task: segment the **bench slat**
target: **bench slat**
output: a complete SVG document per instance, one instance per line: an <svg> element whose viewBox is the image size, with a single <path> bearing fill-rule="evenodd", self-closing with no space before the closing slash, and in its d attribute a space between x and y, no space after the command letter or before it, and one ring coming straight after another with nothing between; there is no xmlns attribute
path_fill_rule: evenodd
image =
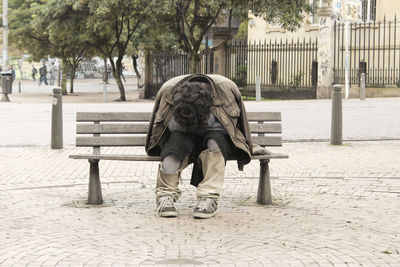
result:
<svg viewBox="0 0 400 267"><path fill-rule="evenodd" d="M282 137L280 136L252 136L252 140L253 144L257 144L261 146L282 146Z"/></svg>
<svg viewBox="0 0 400 267"><path fill-rule="evenodd" d="M264 134L271 133L282 133L282 125L279 123L270 123L258 124L250 123L250 129L251 133L266 133Z"/></svg>
<svg viewBox="0 0 400 267"><path fill-rule="evenodd" d="M79 134L92 134L96 133L103 134L147 134L148 124L124 124L120 123L122 124L77 124L77 129L76 133Z"/></svg>
<svg viewBox="0 0 400 267"><path fill-rule="evenodd" d="M80 147L85 146L144 146L145 144L146 136L108 136L104 137L76 137L76 146ZM279 136L252 136L253 143L258 144L262 146L282 146L282 138Z"/></svg>
<svg viewBox="0 0 400 267"><path fill-rule="evenodd" d="M76 146L80 147L83 146L144 146L145 144L146 136L108 136L106 137L77 137L76 140Z"/></svg>
<svg viewBox="0 0 400 267"><path fill-rule="evenodd" d="M126 121L149 121L151 116L151 112L77 112L77 122L103 121L113 121L117 122Z"/></svg>
<svg viewBox="0 0 400 267"><path fill-rule="evenodd" d="M149 121L151 116L151 112L77 112L77 122L103 121L113 121L117 122L126 121ZM249 121L281 121L281 112L247 112L247 116Z"/></svg>
<svg viewBox="0 0 400 267"><path fill-rule="evenodd" d="M141 123L143 124L119 124L77 124L76 134L92 134L96 133L103 134L147 134L148 124ZM280 123L272 123L258 124L250 123L250 129L252 133L282 133L282 127Z"/></svg>
<svg viewBox="0 0 400 267"><path fill-rule="evenodd" d="M160 157L155 156L139 155L116 154L105 154L101 155L85 154L78 154L76 155L69 155L69 158L78 159L94 159L105 160L138 161L160 161ZM274 154L266 155L254 155L251 157L253 160L266 159L279 159L288 158L288 155L287 155L275 153Z"/></svg>
<svg viewBox="0 0 400 267"><path fill-rule="evenodd" d="M247 115L248 121L281 121L281 112L247 112Z"/></svg>

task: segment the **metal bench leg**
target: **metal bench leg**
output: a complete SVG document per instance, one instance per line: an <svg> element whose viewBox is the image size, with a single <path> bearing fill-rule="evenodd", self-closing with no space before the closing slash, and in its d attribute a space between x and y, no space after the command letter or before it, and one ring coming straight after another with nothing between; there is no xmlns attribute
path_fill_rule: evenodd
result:
<svg viewBox="0 0 400 267"><path fill-rule="evenodd" d="M265 205L271 205L272 203L271 187L270 180L270 176L268 162L269 164L269 159L265 159L267 160L260 160L260 174L258 192L257 199L257 203Z"/></svg>
<svg viewBox="0 0 400 267"><path fill-rule="evenodd" d="M96 205L102 204L103 202L100 179L99 170L98 164L99 160L93 160L89 160L90 165L89 184L89 188L88 199L87 203L89 204Z"/></svg>

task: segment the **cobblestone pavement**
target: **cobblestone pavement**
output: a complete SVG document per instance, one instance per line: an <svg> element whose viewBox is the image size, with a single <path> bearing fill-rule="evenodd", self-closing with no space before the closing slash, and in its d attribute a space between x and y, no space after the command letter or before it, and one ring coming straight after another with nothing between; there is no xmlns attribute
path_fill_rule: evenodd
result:
<svg viewBox="0 0 400 267"><path fill-rule="evenodd" d="M400 266L400 140L380 141L347 142L342 146L332 146L325 142L301 142L285 143L283 147L274 151L290 154L289 159L271 161L271 169L274 206L262 206L254 203L258 184L258 162L254 161L245 167L244 172L238 172L234 162L228 162L225 182L217 216L208 220L196 220L192 218L192 208L195 203L195 190L189 183L190 168L184 171L184 193L178 204L180 216L174 219L159 218L155 214L154 194L153 190L158 163L101 161L100 166L105 204L97 207L85 205L89 164L84 160L67 159L69 154L83 152L87 149L68 147L60 151L42 147L0 147L0 266L192 266L196 265L211 266ZM108 149L104 152L120 153L141 152L142 148Z"/></svg>
<svg viewBox="0 0 400 267"><path fill-rule="evenodd" d="M64 135L64 150L50 150L51 88L23 81L21 94L15 84L10 103L0 103L0 266L220 266L400 266L400 102L400 98L353 99L343 100L343 134L345 141L344 146L332 146L324 140L330 140L331 100L308 100L259 102L245 101L247 111L282 111L284 147L271 150L290 154L290 159L270 161L274 205L262 206L255 203L259 172L258 161L253 161L240 173L233 162L228 162L225 175L225 181L217 216L208 220L196 220L191 217L196 197L195 190L189 183L191 168L186 169L183 174L183 195L178 204L180 216L171 220L155 216L154 186L158 164L154 162L134 162L100 161L100 168L105 204L100 206L86 206L89 164L84 160L69 159L68 155L91 150L73 147L75 136L75 112L83 111L152 111L153 100L138 101L135 79L127 79L127 103L117 103L118 90L112 82L108 87L108 102L103 104L102 85L99 81L77 80L74 94L63 97ZM106 148L104 153L144 153L143 148Z"/></svg>

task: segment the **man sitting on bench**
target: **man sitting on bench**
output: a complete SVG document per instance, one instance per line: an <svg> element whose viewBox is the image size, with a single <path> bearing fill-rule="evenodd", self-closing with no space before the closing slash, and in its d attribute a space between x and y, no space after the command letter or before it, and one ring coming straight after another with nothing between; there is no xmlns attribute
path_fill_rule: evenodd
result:
<svg viewBox="0 0 400 267"><path fill-rule="evenodd" d="M251 136L244 106L238 87L231 80L219 75L208 75L196 74L176 77L166 82L161 88L157 95L147 134L146 145L146 153L151 156L160 156L161 162L159 167L156 188L157 213L163 217L175 217L179 214L175 207L175 203L181 194L178 187L181 171L191 163L194 163L191 180L191 184L197 187L198 202L194 209L194 218L212 218L217 210L217 202L223 186L225 167L227 159L237 159L240 171L251 159L252 147ZM261 154L263 149L258 146L256 150Z"/></svg>

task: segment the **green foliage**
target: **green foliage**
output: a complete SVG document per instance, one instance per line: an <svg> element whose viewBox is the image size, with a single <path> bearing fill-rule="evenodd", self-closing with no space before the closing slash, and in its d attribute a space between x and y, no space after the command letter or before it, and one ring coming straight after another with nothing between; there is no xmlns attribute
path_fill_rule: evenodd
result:
<svg viewBox="0 0 400 267"><path fill-rule="evenodd" d="M239 86L241 86L247 83L247 65L239 65L236 69L235 76L231 79Z"/></svg>
<svg viewBox="0 0 400 267"><path fill-rule="evenodd" d="M108 58L111 64L112 70L120 92L120 100L125 101L125 92L123 84L120 77L120 72L122 68L122 60L127 51L134 53L137 48L137 45L130 46L128 51L129 44L136 38L139 39L140 33L143 33L149 25L144 24L152 17L156 17L159 12L163 11L163 7L162 2L155 0L149 0L145 1L141 0L74 0L74 8L83 12L86 20L85 27L90 45L96 49L103 58Z"/></svg>
<svg viewBox="0 0 400 267"><path fill-rule="evenodd" d="M73 85L74 71L77 67L80 61L85 57L89 57L94 53L87 45L87 36L84 31L85 19L81 12L73 10L72 1L56 0L29 0L25 1L19 0L9 0L9 11L10 43L15 49L31 54L31 60L39 61L48 57L57 57L62 59L64 67L69 65L71 70L71 92L73 92ZM66 93L65 85L62 92Z"/></svg>
<svg viewBox="0 0 400 267"><path fill-rule="evenodd" d="M304 13L315 13L317 9L317 0L314 4L310 4L310 0L249 0L248 3L248 9L256 16L260 16L268 22L274 23L278 23L282 27L290 31L294 31L298 29L301 25L303 21L304 17Z"/></svg>
<svg viewBox="0 0 400 267"><path fill-rule="evenodd" d="M44 7L47 1L35 0L10 0L9 3L9 42L10 48L27 52L32 55L32 59L37 60L47 56L52 49L50 45L48 30L43 24L41 19Z"/></svg>
<svg viewBox="0 0 400 267"><path fill-rule="evenodd" d="M294 75L292 81L291 80L289 84L291 88L291 89L295 89L299 87L300 86L305 74L303 72L299 72L301 73Z"/></svg>
<svg viewBox="0 0 400 267"><path fill-rule="evenodd" d="M262 17L269 22L277 22L284 28L291 31L295 30L300 27L304 17L302 14L316 11L316 5L309 4L309 0L251 0L247 1L235 0L169 0L163 2L167 9L167 13L160 18L160 24L167 16L172 17L166 21L174 21L175 25L174 31L178 38L179 47L187 53L191 64L191 71L196 72L198 64L202 55L207 52L202 44L205 34L210 30L212 25L217 25L224 21L229 22L233 16L239 16L244 22L241 26L238 37L243 38L247 33L246 21L249 12ZM213 51L220 47L212 47ZM232 39L232 36L227 37Z"/></svg>
<svg viewBox="0 0 400 267"><path fill-rule="evenodd" d="M247 39L248 31L248 19L245 19L241 21L238 32L235 37L237 39L241 40L245 40Z"/></svg>

